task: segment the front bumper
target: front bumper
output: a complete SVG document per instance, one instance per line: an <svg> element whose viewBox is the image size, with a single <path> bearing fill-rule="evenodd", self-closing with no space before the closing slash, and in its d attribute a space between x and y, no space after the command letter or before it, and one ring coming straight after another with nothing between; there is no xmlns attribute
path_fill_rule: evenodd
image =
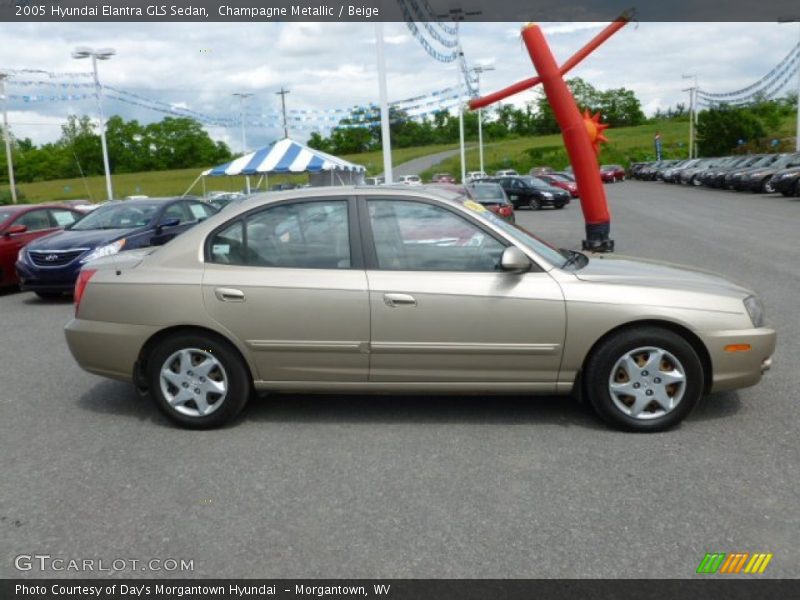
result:
<svg viewBox="0 0 800 600"><path fill-rule="evenodd" d="M711 358L713 375L711 392L725 391L752 386L759 382L762 376L772 365L772 357L775 350L777 334L773 328L764 327L749 330L721 331L706 333L702 335ZM728 351L725 347L749 345L749 351Z"/></svg>
<svg viewBox="0 0 800 600"><path fill-rule="evenodd" d="M787 177L785 178L782 177L778 178L772 178L771 183L777 192L782 193L789 194L793 194L796 188L795 187L797 182L800 178L796 177Z"/></svg>
<svg viewBox="0 0 800 600"><path fill-rule="evenodd" d="M17 261L15 267L17 272L20 288L24 290L36 291L73 292L78 274L82 265L78 264L67 268L51 269L46 269L33 267L27 263Z"/></svg>

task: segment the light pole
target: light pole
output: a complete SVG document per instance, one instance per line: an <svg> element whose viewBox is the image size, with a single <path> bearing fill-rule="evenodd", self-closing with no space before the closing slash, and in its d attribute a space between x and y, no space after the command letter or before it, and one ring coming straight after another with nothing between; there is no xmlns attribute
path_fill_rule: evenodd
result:
<svg viewBox="0 0 800 600"><path fill-rule="evenodd" d="M693 79L694 83L694 86L682 91L689 91L690 95L690 113L689 136L689 159L694 158L696 153L695 135L696 117L696 95L698 87L698 79L696 74L684 74L681 79Z"/></svg>
<svg viewBox="0 0 800 600"><path fill-rule="evenodd" d="M479 170L484 173L484 156L483 147L482 124L482 109L478 108L478 127L479 149ZM480 88L480 75L484 72L489 71L493 71L495 67L487 66L477 66L470 69L476 74L476 85L479 96Z"/></svg>
<svg viewBox="0 0 800 600"><path fill-rule="evenodd" d="M17 202L13 164L13 158L11 144L11 135L9 129L7 115L7 97L5 89L5 81L8 76L4 73L0 73L0 95L3 101L3 129L5 144L6 157L7 161L10 187L12 203L16 204Z"/></svg>
<svg viewBox="0 0 800 600"><path fill-rule="evenodd" d="M800 152L800 62L797 68L797 114L796 137L796 144L795 146L796 152ZM778 21L780 24L796 22L800 21L800 19L792 18L782 18Z"/></svg>
<svg viewBox="0 0 800 600"><path fill-rule="evenodd" d="M376 20L375 25L376 53L379 88L379 97L381 121L381 133L384 180L385 184L393 184L393 170L391 149L389 111L384 44L383 27L382 22Z"/></svg>
<svg viewBox="0 0 800 600"><path fill-rule="evenodd" d="M238 97L240 101L240 122L241 128L242 150L243 155L247 153L246 129L245 126L245 100L254 95L250 93L237 92L232 94L234 97Z"/></svg>
<svg viewBox="0 0 800 600"><path fill-rule="evenodd" d="M108 199L113 200L113 193L106 138L105 127L105 120L102 102L102 88L99 82L97 63L98 60L107 60L116 54L116 50L109 48L103 48L95 50L87 47L78 47L72 52L72 57L76 59L92 58L93 73L100 118L100 132L107 191Z"/></svg>

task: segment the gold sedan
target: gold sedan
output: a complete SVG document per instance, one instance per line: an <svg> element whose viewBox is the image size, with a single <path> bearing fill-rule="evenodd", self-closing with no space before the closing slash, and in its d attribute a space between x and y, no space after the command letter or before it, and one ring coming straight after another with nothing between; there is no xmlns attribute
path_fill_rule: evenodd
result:
<svg viewBox="0 0 800 600"><path fill-rule="evenodd" d="M681 421L705 393L755 385L770 365L776 339L755 293L718 275L673 265L610 255L593 256L555 248L454 193L402 186L295 190L256 196L221 212L161 248L124 252L86 264L75 287L76 317L65 327L68 344L79 365L92 373L136 383L176 424L199 428L219 426L235 418L255 391L444 393L583 394L606 423L633 431L660 431Z"/></svg>

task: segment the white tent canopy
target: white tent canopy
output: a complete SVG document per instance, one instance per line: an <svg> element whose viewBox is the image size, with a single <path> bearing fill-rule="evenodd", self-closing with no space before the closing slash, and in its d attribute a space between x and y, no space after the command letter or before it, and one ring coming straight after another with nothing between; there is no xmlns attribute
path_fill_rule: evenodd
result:
<svg viewBox="0 0 800 600"><path fill-rule="evenodd" d="M308 172L313 185L349 184L361 183L366 170L364 166L355 164L312 148L286 137L268 146L224 164L203 172L202 176L224 176L296 173Z"/></svg>

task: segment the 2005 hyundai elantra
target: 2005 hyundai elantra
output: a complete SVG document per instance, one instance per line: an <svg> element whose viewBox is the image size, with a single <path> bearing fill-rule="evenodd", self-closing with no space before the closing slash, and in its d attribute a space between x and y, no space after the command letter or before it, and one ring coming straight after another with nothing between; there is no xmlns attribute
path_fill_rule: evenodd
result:
<svg viewBox="0 0 800 600"><path fill-rule="evenodd" d="M76 317L65 327L68 345L81 367L93 373L136 383L173 421L188 427L213 427L229 421L242 409L254 391L568 394L580 391L604 420L625 430L654 431L674 425L690 412L704 393L755 385L770 365L776 339L755 293L718 275L668 264L556 249L455 193L405 187L307 189L256 196L218 214L161 248L132 251L91 262L83 268L75 289Z"/></svg>

